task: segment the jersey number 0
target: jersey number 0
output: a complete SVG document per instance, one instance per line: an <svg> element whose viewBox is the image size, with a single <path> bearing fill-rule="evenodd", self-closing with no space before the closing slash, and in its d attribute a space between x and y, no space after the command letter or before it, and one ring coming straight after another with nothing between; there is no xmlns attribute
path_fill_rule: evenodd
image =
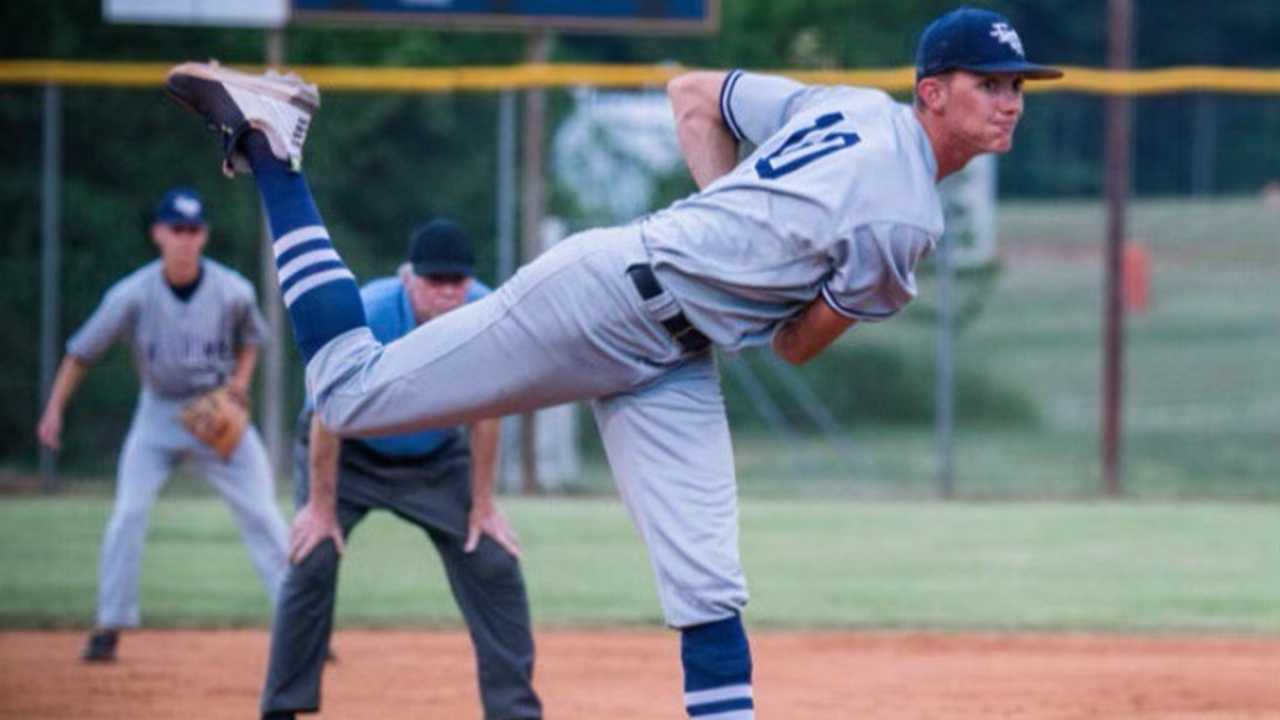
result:
<svg viewBox="0 0 1280 720"><path fill-rule="evenodd" d="M820 158L842 149L856 145L860 140L859 136L852 132L820 132L845 119L841 112L833 112L818 117L813 124L802 128L791 134L782 145L769 155L760 159L755 166L758 176L764 179L774 179L792 172Z"/></svg>

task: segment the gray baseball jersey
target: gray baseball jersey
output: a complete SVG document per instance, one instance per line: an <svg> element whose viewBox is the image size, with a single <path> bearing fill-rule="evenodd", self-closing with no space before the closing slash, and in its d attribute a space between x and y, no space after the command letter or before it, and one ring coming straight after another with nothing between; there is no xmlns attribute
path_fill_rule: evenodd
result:
<svg viewBox="0 0 1280 720"><path fill-rule="evenodd" d="M672 292L693 324L720 346L732 349L767 342L777 327L820 294L837 313L863 321L880 321L895 313L916 295L914 266L931 251L943 228L943 211L935 183L936 165L927 137L912 110L879 91L860 88L806 86L784 78L733 71L724 83L720 109L735 138L758 146L746 160L700 192L646 219L641 228L662 284Z"/></svg>
<svg viewBox="0 0 1280 720"><path fill-rule="evenodd" d="M152 262L113 284L92 316L68 342L66 352L89 364L96 362L117 339L129 344L142 385L165 397L186 399L224 384L235 369L236 352L243 346L263 344L266 337L266 324L257 307L254 287L238 273L208 258L202 260L202 274L198 288L186 301L180 300L166 283L160 259Z"/></svg>

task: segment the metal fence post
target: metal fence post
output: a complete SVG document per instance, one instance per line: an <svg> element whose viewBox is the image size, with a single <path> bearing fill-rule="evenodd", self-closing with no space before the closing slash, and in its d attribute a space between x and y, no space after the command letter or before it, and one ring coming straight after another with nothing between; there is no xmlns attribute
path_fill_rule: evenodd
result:
<svg viewBox="0 0 1280 720"><path fill-rule="evenodd" d="M260 399L261 426L270 464L275 476L279 476L289 470L284 424L285 350L287 330L285 326L282 300L276 279L276 270L273 241L265 207L263 207L260 270L260 283L263 289L263 307L272 338L263 349L261 374L262 380ZM267 65L278 67L283 64L285 51L282 31L273 28L266 33L265 54Z"/></svg>
<svg viewBox="0 0 1280 720"><path fill-rule="evenodd" d="M935 440L939 493L945 500L954 496L954 351L955 316L954 307L954 267L952 258L950 237L944 235L938 242L938 285L937 290L938 302L935 381Z"/></svg>
<svg viewBox="0 0 1280 720"><path fill-rule="evenodd" d="M61 248L61 133L62 99L60 86L50 83L44 86L43 119L41 209L41 314L39 380L40 395L38 406L47 401L55 375L58 361L58 344L60 333L61 291L60 282ZM47 492L57 491L59 484L56 454L47 448L40 446L39 467L42 489Z"/></svg>

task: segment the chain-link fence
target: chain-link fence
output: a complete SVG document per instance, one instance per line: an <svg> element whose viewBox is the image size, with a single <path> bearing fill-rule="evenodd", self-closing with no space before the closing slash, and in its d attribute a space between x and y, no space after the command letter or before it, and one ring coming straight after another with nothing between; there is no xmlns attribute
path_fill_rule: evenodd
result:
<svg viewBox="0 0 1280 720"><path fill-rule="evenodd" d="M1280 190L1271 178L1280 177L1280 97L1203 92L1136 98L1133 198L1128 233L1123 467L1126 492L1140 497L1280 497L1280 335L1275 301L1280 280ZM985 260L959 268L953 296L955 404L954 483L960 497L1089 496L1099 492L1103 295L1102 102L1096 95L1031 94L1015 150L998 162L994 245ZM763 350L721 357L744 494L926 497L938 493L939 448L934 426L938 304L936 261L922 268L922 296L897 319L858 328L804 369L786 368ZM518 170L518 115L503 115L502 92L418 93L328 92L307 146L307 175L337 245L362 281L391 273L403 259L409 230L430 215L450 215L469 227L478 240L482 281L498 283L519 242L509 173ZM214 232L207 253L259 283L260 221L252 183L224 181L212 139L152 89L63 88L59 344L84 320L112 282L152 258L139 214L168 186L189 183L205 195ZM549 89L545 171L549 236L631 218L692 191L670 129L669 110L657 92L582 88ZM39 397L41 143L44 94L39 87L0 87L5 129L3 208L11 226L4 241L6 342L3 466L8 474L31 475L38 457L33 429L43 397ZM138 388L124 352L115 352L91 374L70 407L61 470L72 477L110 477ZM587 413L576 422L582 465L563 487L602 492L611 486ZM287 336L274 339L288 346L285 426L302 401L300 366Z"/></svg>

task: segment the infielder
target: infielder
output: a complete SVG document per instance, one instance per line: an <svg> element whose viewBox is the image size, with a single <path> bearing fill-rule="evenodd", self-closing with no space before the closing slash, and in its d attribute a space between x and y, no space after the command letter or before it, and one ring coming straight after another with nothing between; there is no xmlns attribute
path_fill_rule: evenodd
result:
<svg viewBox="0 0 1280 720"><path fill-rule="evenodd" d="M291 565L275 615L268 672L261 705L264 720L292 720L296 713L318 710L321 677L332 626L339 556L351 531L371 509L387 510L423 529L440 554L456 600L469 629L475 652L484 717L493 720L521 720L541 717L541 704L532 687L534 650L526 592L518 559L519 549L513 529L494 504L493 490L497 466L500 419L476 420L467 429L449 428L385 437L341 440L330 434L306 407L300 417L295 450L295 493L299 510L292 525ZM361 296L369 326L380 342L391 343L422 324L491 294L474 276L474 254L470 238L453 222L439 218L418 228L411 237L409 259L397 277L380 278L362 287Z"/></svg>
<svg viewBox="0 0 1280 720"><path fill-rule="evenodd" d="M354 278L335 252L300 171L301 148L319 94L295 76L246 76L214 65L184 64L170 71L169 94L204 116L225 141L224 170L252 172L268 210L283 295L323 423L341 435L364 435L438 427L589 398L622 498L647 546L666 623L681 630L686 710L691 717L740 720L753 717L750 652L740 616L748 596L738 553L735 481L729 433L711 345L733 350L765 342L791 363L806 363L855 323L890 318L916 295L915 265L932 250L944 227L936 183L982 153L1008 151L1023 107L1023 80L1058 77L1059 71L1026 61L1019 37L1004 17L984 10L962 9L943 15L925 30L918 47L914 106L898 104L882 91L845 87L810 87L782 78L739 72L695 72L669 83L679 142L700 192L629 226L580 233L543 254L491 295L384 346L367 327ZM756 147L739 163L739 143Z"/></svg>
<svg viewBox="0 0 1280 720"><path fill-rule="evenodd" d="M149 233L161 256L113 285L86 323L70 339L37 430L38 440L53 450L59 449L65 406L93 364L119 339L129 344L142 389L119 460L115 502L105 533L101 555L96 625L81 656L88 661L114 661L120 630L140 625L139 581L150 510L177 461L191 459L230 505L258 575L273 604L287 565L287 530L275 499L273 478L263 443L251 425L226 461L189 432L179 420L186 402L224 384L241 398L247 398L259 347L266 339L266 325L257 308L255 290L240 274L202 255L209 233L201 199L189 188L171 188L153 210Z"/></svg>

